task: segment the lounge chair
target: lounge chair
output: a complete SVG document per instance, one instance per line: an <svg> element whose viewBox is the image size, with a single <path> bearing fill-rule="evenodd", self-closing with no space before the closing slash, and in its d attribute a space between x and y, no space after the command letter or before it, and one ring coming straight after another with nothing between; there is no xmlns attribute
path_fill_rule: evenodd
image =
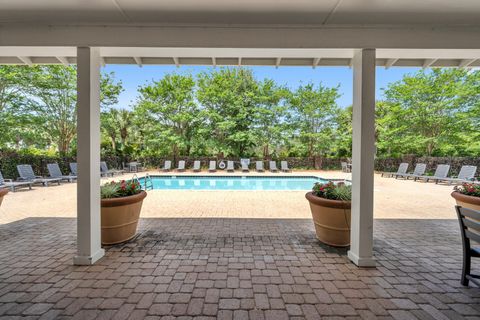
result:
<svg viewBox="0 0 480 320"><path fill-rule="evenodd" d="M17 188L26 187L28 187L31 191L33 182L18 181L14 181L11 179L4 179L2 174L0 171L0 188L4 187L7 188L11 188L9 189L13 192L15 192Z"/></svg>
<svg viewBox="0 0 480 320"><path fill-rule="evenodd" d="M462 166L460 171L457 177L449 177L441 179L438 180L440 181L444 181L450 183L448 184L457 183L473 182L474 177L477 170L477 166Z"/></svg>
<svg viewBox="0 0 480 320"><path fill-rule="evenodd" d="M216 161L212 160L209 163L209 167L208 171L211 172L215 172L216 170Z"/></svg>
<svg viewBox="0 0 480 320"><path fill-rule="evenodd" d="M274 161L269 161L269 171L272 172L278 172L277 165L276 167L276 162Z"/></svg>
<svg viewBox="0 0 480 320"><path fill-rule="evenodd" d="M185 171L185 162L184 160L180 160L178 164L177 170L178 172L182 172Z"/></svg>
<svg viewBox="0 0 480 320"><path fill-rule="evenodd" d="M195 160L193 166L193 168L192 168L194 172L200 172L201 170L201 162L197 160Z"/></svg>
<svg viewBox="0 0 480 320"><path fill-rule="evenodd" d="M289 172L291 171L288 166L288 162L286 161L281 161L281 171L284 172Z"/></svg>
<svg viewBox="0 0 480 320"><path fill-rule="evenodd" d="M117 174L123 174L125 170L109 169L106 162L104 161L103 160L100 164L101 176L113 176Z"/></svg>
<svg viewBox="0 0 480 320"><path fill-rule="evenodd" d="M439 165L438 165L433 176L429 176L425 175L419 177L415 177L415 180L424 180L428 183L430 180L434 180L436 184L437 183L441 180L446 178L450 169L450 165L445 164Z"/></svg>
<svg viewBox="0 0 480 320"><path fill-rule="evenodd" d="M77 163L70 163L69 165L71 173L70 171L70 173L71 175L78 176Z"/></svg>
<svg viewBox="0 0 480 320"><path fill-rule="evenodd" d="M347 162L341 162L341 164L342 172L346 172L347 173L351 171L349 167Z"/></svg>
<svg viewBox="0 0 480 320"><path fill-rule="evenodd" d="M19 174L19 181L25 181L30 182L34 184L39 183L47 187L49 183L53 183L54 182L58 183L59 186L60 184L61 178L48 178L40 176L35 175L31 165L17 165L17 170Z"/></svg>
<svg viewBox="0 0 480 320"><path fill-rule="evenodd" d="M264 172L264 166L263 161L256 161L256 171L259 172Z"/></svg>
<svg viewBox="0 0 480 320"><path fill-rule="evenodd" d="M164 164L163 168L159 169L162 171L167 172L171 170L171 162L170 160L166 160Z"/></svg>
<svg viewBox="0 0 480 320"><path fill-rule="evenodd" d="M241 168L242 172L249 172L249 170L248 163L243 161L242 163L241 161Z"/></svg>
<svg viewBox="0 0 480 320"><path fill-rule="evenodd" d="M77 176L71 175L63 175L59 166L57 163L50 163L52 164L47 164L47 168L49 172L51 178L60 178L61 180L65 180L69 182L72 182L77 179Z"/></svg>
<svg viewBox="0 0 480 320"><path fill-rule="evenodd" d="M397 172L382 172L381 176L383 177L384 175L387 177L392 177L399 174L406 174L408 169L409 164L407 163L401 163L398 168Z"/></svg>
<svg viewBox="0 0 480 320"><path fill-rule="evenodd" d="M413 178L415 179L416 178L423 176L426 170L426 164L422 163L419 163L415 165L414 172L412 173L399 174L395 174L396 179L397 178L401 177L406 179Z"/></svg>
<svg viewBox="0 0 480 320"><path fill-rule="evenodd" d="M232 161L227 161L227 166L226 171L229 172L233 172L235 171L234 166L234 162Z"/></svg>

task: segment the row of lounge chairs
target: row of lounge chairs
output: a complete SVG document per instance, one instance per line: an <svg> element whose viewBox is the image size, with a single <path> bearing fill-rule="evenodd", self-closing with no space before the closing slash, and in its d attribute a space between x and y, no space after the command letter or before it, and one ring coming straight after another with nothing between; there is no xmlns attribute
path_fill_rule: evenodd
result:
<svg viewBox="0 0 480 320"><path fill-rule="evenodd" d="M255 172L265 172L264 165L263 161L255 161ZM166 160L163 167L159 169L165 172L172 171L172 161ZM228 172L235 172L235 161L227 161L225 169ZM192 172L201 172L201 161L197 160L193 162ZM280 172L275 161L269 161L269 172ZM176 169L177 171L181 172L186 171L186 161L180 160ZM213 172L217 171L217 161L211 160L209 162L208 171ZM287 161L281 161L280 165L281 165L280 171L285 172L290 172L289 166ZM243 172L249 172L250 170L248 163L240 161L240 170Z"/></svg>
<svg viewBox="0 0 480 320"><path fill-rule="evenodd" d="M411 178L415 181L419 180L430 181L435 181L435 183L446 182L450 184L455 183L473 182L477 168L476 166L462 166L458 176L447 177L450 170L450 165L446 164L438 165L433 176L425 175L426 168L426 164L422 163L417 163L412 173L407 173L409 165L408 163L401 163L398 168L397 172L383 172L381 176L400 178L409 179Z"/></svg>
<svg viewBox="0 0 480 320"><path fill-rule="evenodd" d="M18 180L5 179L0 171L0 188L9 188L14 192L17 188L28 187L30 190L34 184L40 184L44 186L54 183L60 184L63 181L73 182L73 181L77 180L77 163L69 163L70 171L69 175L64 175L57 163L47 164L47 169L49 173L48 177L39 176L35 174L31 165L26 164L18 165L17 169L19 176ZM106 177L124 173L124 170L109 169L105 161L100 163L101 176Z"/></svg>

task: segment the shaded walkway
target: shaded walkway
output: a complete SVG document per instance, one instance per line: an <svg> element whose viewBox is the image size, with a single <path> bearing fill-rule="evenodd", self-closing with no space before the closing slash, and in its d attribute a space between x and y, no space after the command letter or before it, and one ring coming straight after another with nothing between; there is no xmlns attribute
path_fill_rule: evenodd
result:
<svg viewBox="0 0 480 320"><path fill-rule="evenodd" d="M28 316L32 318L83 319L141 319L149 315L156 317L167 315L176 316L251 319L279 319L296 318L317 319L321 316L382 317L404 319L447 319L477 318L480 314L480 289L462 287L458 281L461 264L461 249L457 223L453 220L375 220L375 249L378 269L359 269L347 260L344 249L331 249L315 241L311 219L282 220L262 219L141 219L141 234L132 243L108 248L106 257L93 267L75 267L70 264L75 251L75 220L70 218L30 218L0 226L0 317Z"/></svg>

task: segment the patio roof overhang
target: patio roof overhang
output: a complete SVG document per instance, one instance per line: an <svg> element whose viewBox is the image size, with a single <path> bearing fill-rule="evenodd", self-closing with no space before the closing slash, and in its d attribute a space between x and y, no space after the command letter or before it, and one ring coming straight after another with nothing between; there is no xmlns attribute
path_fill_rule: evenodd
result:
<svg viewBox="0 0 480 320"><path fill-rule="evenodd" d="M373 249L373 181L375 145L375 66L462 67L480 67L480 0L389 1L369 0L246 0L242 1L210 0L100 0L94 1L56 0L5 0L0 3L0 63L9 64L77 64L78 143L77 234L78 256L73 260L77 264L93 264L105 254L100 244L100 125L100 66L107 63L130 64L210 65L329 66L351 66L353 70L352 199L351 245L348 257L359 266L374 266Z"/></svg>
<svg viewBox="0 0 480 320"><path fill-rule="evenodd" d="M100 47L99 51L103 64L135 64L139 66L148 65L174 65L179 66L188 65L227 66L273 66L277 67L300 66L318 67L325 66L351 66L355 49L310 49L238 48L179 48L121 47ZM480 67L480 49L376 49L376 65L387 68L394 67L456 67L463 68ZM62 64L67 65L76 63L76 47L45 47L17 46L15 47L2 47L0 51L0 64Z"/></svg>

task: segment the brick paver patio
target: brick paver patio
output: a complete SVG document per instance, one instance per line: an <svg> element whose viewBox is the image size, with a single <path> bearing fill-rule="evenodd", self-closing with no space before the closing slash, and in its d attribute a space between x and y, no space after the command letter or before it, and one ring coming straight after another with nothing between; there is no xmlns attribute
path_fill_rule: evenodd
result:
<svg viewBox="0 0 480 320"><path fill-rule="evenodd" d="M461 262L461 248L457 222L453 220L375 220L375 251L379 266L375 269L359 269L347 261L345 251L322 246L314 237L312 222L308 219L277 220L273 219L177 218L142 218L138 239L127 244L108 248L106 257L93 267L76 267L71 264L75 250L75 218L28 218L0 226L0 319L175 319L321 319L335 318L456 319L478 319L480 315L480 289L462 287L459 282Z"/></svg>

